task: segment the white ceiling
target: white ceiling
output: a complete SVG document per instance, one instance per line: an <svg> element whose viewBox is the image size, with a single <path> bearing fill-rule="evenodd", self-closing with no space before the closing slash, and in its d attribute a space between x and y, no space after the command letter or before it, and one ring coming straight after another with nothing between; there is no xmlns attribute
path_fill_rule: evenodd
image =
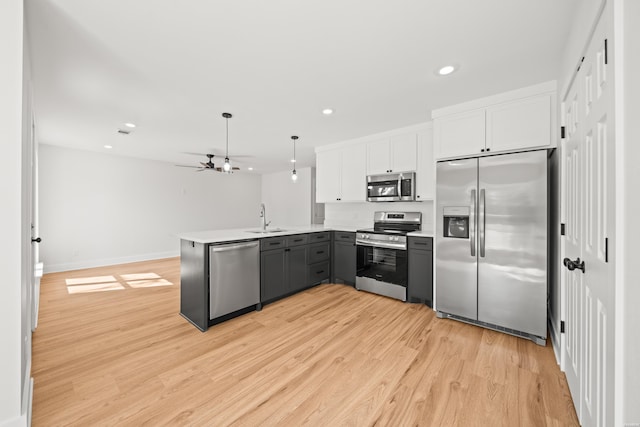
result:
<svg viewBox="0 0 640 427"><path fill-rule="evenodd" d="M229 122L230 155L251 155L235 165L255 167L255 173L289 169L292 155L291 135L300 135L296 150L300 166L314 164L313 147L428 121L432 109L557 78L571 14L579 0L324 0L320 1L286 0L120 0L98 1L76 0L26 1L26 19L30 46L37 135L42 143L192 165L206 158L184 153L224 153L225 127L223 111L235 115ZM449 77L437 76L433 70L453 62L461 68ZM116 133L125 122L134 122L138 126L128 137ZM333 116L321 115L322 108L336 109ZM106 151L105 143L115 148Z"/></svg>

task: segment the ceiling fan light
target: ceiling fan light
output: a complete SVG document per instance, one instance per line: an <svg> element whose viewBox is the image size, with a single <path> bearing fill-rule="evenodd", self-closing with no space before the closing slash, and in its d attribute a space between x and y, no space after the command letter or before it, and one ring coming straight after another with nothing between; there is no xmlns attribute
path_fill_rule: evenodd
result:
<svg viewBox="0 0 640 427"><path fill-rule="evenodd" d="M291 177L292 181L295 182L296 182L298 177L297 176L297 175L295 168L292 172Z"/></svg>
<svg viewBox="0 0 640 427"><path fill-rule="evenodd" d="M230 172L231 168L231 165L228 157L225 157L225 161L223 166L223 170L226 172Z"/></svg>

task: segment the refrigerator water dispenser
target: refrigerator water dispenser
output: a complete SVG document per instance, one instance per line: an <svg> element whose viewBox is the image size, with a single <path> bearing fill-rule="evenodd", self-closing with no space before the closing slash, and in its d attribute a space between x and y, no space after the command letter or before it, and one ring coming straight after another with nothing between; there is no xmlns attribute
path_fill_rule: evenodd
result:
<svg viewBox="0 0 640 427"><path fill-rule="evenodd" d="M469 225L470 211L469 207L451 207L445 206L443 214L444 221L443 228L443 237L452 238L469 239Z"/></svg>

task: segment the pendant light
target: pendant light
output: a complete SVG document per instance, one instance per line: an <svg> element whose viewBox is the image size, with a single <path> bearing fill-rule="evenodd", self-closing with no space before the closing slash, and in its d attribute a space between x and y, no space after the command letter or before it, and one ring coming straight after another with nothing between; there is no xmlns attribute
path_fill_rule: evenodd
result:
<svg viewBox="0 0 640 427"><path fill-rule="evenodd" d="M229 134L228 129L228 118L232 118L232 114L228 113L223 113L222 115L226 120L226 154L224 163L223 167L223 171L230 174L232 169L228 155L228 143L229 137L228 139Z"/></svg>
<svg viewBox="0 0 640 427"><path fill-rule="evenodd" d="M293 168L291 176L292 181L295 182L297 181L297 175L295 166L296 158L295 144L297 139L298 139L298 136L291 136L291 138L293 141Z"/></svg>

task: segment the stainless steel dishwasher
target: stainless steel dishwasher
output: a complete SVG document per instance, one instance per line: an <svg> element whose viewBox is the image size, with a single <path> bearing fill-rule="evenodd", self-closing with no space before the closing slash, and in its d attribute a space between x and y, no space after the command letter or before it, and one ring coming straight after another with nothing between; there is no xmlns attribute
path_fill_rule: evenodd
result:
<svg viewBox="0 0 640 427"><path fill-rule="evenodd" d="M260 310L260 263L259 240L245 242L239 242L217 245L211 245L209 249L209 316L210 320L253 306Z"/></svg>

